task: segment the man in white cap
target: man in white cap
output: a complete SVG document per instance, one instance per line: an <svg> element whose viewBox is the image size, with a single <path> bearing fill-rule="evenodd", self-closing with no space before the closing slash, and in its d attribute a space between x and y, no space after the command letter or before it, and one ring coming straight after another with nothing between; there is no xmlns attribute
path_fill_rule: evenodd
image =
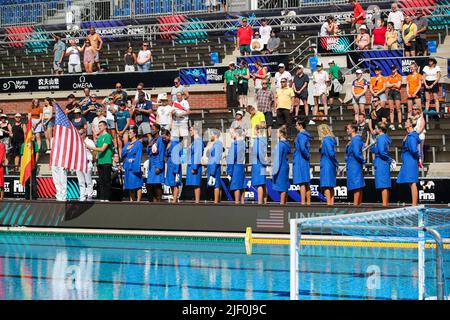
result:
<svg viewBox="0 0 450 320"><path fill-rule="evenodd" d="M365 25L361 25L360 29L359 27L360 32L357 36L355 42L358 50L368 50L370 49L371 39L366 26Z"/></svg>
<svg viewBox="0 0 450 320"><path fill-rule="evenodd" d="M288 82L289 87L293 86L292 85L292 77L290 73L291 72L286 71L286 68L283 62L278 65L278 70L275 75L275 79L276 89L280 89L281 87L281 80L282 78L286 78Z"/></svg>
<svg viewBox="0 0 450 320"><path fill-rule="evenodd" d="M224 75L224 90L226 94L227 102L227 108L231 110L232 109L234 109L238 107L237 91L237 72L235 64L235 62L231 61L230 61L228 65L230 69L226 71Z"/></svg>
<svg viewBox="0 0 450 320"><path fill-rule="evenodd" d="M328 109L326 92L327 90L327 84L329 79L328 74L323 68L323 63L319 62L317 65L317 70L313 72L313 90L314 104L313 115L316 116L319 110L319 106L320 102L323 104L325 117L328 115Z"/></svg>
<svg viewBox="0 0 450 320"><path fill-rule="evenodd" d="M332 108L333 108L334 99L336 98L340 103L341 106L343 102L344 101L340 98L340 94L342 90L342 85L340 81L339 82L340 77L340 73L342 77L342 74L340 68L335 62L333 59L330 59L328 63L329 67L329 80L331 84L331 86L329 96L330 98L329 103Z"/></svg>
<svg viewBox="0 0 450 320"><path fill-rule="evenodd" d="M166 128L164 129L170 130L172 125L172 118L171 114L172 108L168 103L168 100L167 93L159 93L157 99L157 103L158 101L159 105L157 109L157 116L156 121L160 126L162 128Z"/></svg>

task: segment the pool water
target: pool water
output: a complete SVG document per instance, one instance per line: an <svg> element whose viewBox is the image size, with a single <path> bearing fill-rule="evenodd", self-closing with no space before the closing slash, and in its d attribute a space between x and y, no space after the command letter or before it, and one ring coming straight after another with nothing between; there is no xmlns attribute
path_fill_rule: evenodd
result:
<svg viewBox="0 0 450 320"><path fill-rule="evenodd" d="M242 240L191 240L127 237L23 234L17 233L0 233L0 299L169 299L289 299L289 245L253 245L252 255L247 255ZM417 299L417 251L409 249L378 249L375 253L367 248L306 246L301 256L300 299ZM427 274L427 282L432 288L435 281L434 273ZM450 257L446 249L445 266ZM446 285L450 281L447 271Z"/></svg>

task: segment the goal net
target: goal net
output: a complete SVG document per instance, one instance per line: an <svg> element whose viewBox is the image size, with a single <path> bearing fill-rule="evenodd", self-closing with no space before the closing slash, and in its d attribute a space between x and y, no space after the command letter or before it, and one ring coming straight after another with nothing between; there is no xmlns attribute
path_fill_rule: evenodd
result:
<svg viewBox="0 0 450 320"><path fill-rule="evenodd" d="M445 299L449 295L450 278L450 208L432 208L425 206L417 206L352 214L290 220L290 299Z"/></svg>

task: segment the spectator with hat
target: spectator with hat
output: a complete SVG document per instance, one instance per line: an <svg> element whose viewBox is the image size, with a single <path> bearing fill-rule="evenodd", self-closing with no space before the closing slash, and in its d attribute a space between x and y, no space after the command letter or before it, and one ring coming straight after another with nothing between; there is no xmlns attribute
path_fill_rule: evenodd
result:
<svg viewBox="0 0 450 320"><path fill-rule="evenodd" d="M226 94L227 102L227 108L231 110L232 109L234 109L238 107L237 91L237 78L236 76L237 72L235 64L235 62L231 61L228 63L229 69L224 74L224 89Z"/></svg>
<svg viewBox="0 0 450 320"><path fill-rule="evenodd" d="M98 102L97 101L97 95L95 94L91 94L90 97L90 101L85 105L81 108L83 116L84 116L88 125L88 136L92 136L93 135L92 128L92 123L94 119L97 115L97 111L102 108L102 105Z"/></svg>
<svg viewBox="0 0 450 320"><path fill-rule="evenodd" d="M251 47L251 52L253 55L257 55L260 54L263 48L262 40L261 39L259 31L254 33L254 38L252 39L250 47Z"/></svg>
<svg viewBox="0 0 450 320"><path fill-rule="evenodd" d="M356 79L352 83L352 103L354 108L355 116L355 121L358 121L360 113L365 115L365 107L366 101L365 94L368 88L368 84L367 80L363 78L363 71L359 68L356 72Z"/></svg>
<svg viewBox="0 0 450 320"><path fill-rule="evenodd" d="M269 38L267 45L267 49L269 54L279 54L278 49L281 43L281 41L277 34L273 29L271 32L270 40Z"/></svg>
<svg viewBox="0 0 450 320"><path fill-rule="evenodd" d="M278 63L278 70L275 74L275 81L276 89L280 89L281 87L281 79L283 78L287 79L289 86L292 86L292 76L289 71L287 71L285 66L284 63L280 63L279 65Z"/></svg>
<svg viewBox="0 0 450 320"><path fill-rule="evenodd" d="M317 70L313 72L313 90L314 104L313 115L316 116L318 115L319 107L319 103L322 102L324 109L324 113L327 117L328 113L327 96L327 85L329 78L328 74L323 68L323 63L319 62L317 65Z"/></svg>
<svg viewBox="0 0 450 320"><path fill-rule="evenodd" d="M73 112L73 118L71 121L74 126L77 130L81 130L79 129L83 128L87 130L88 127L86 119L82 116L82 112L80 108L75 108Z"/></svg>
<svg viewBox="0 0 450 320"><path fill-rule="evenodd" d="M428 21L426 17L425 17L422 9L418 9L416 12L416 18L414 22L415 23L417 27L416 36L416 45L415 52L416 50L416 55L427 56L428 56L427 35L426 35L428 27Z"/></svg>
<svg viewBox="0 0 450 320"><path fill-rule="evenodd" d="M398 128L402 130L401 99L401 95L400 91L402 83L402 76L398 72L397 66L394 63L391 67L391 74L387 78L386 88L388 89L388 100L390 111L390 129L395 131L394 120L394 107L397 111L398 123Z"/></svg>
<svg viewBox="0 0 450 320"><path fill-rule="evenodd" d="M168 98L167 93L160 93L157 97L157 101L159 105L156 112L157 116L156 117L156 123L157 123L161 126L159 127L169 130L171 130L172 124L172 115L171 117L172 108L168 103Z"/></svg>
<svg viewBox="0 0 450 320"><path fill-rule="evenodd" d="M309 79L308 75L304 73L304 67L300 64L297 69L296 75L294 76L293 83L293 88L296 96L295 103L295 107L294 116L296 119L299 115L300 104L302 101L304 108L304 113L307 118L309 114L308 95L308 89ZM312 120L311 123L312 125Z"/></svg>
<svg viewBox="0 0 450 320"><path fill-rule="evenodd" d="M288 86L288 78L281 78L280 82L281 86L277 91L276 95L277 97L275 108L276 109L277 123L278 128L284 126L288 126L291 124L291 120L290 115L293 111L295 94L292 87Z"/></svg>
<svg viewBox="0 0 450 320"><path fill-rule="evenodd" d="M24 143L24 139L26 134L27 127L25 123L22 122L22 117L20 113L16 113L14 117L14 122L12 126L12 137L11 141L12 149L12 154L14 158L14 166L15 164L14 170L15 172L19 172L20 160L20 151L22 143Z"/></svg>
<svg viewBox="0 0 450 320"><path fill-rule="evenodd" d="M241 55L244 56L250 55L251 51L250 46L253 36L253 31L252 27L247 24L247 18L244 17L241 22L242 25L238 28L237 35L237 39L239 50Z"/></svg>
<svg viewBox="0 0 450 320"><path fill-rule="evenodd" d="M382 108L384 108L387 100L386 93L386 79L383 75L382 77L381 67L378 65L374 68L375 76L370 79L369 91L370 90L372 97L372 99L377 96L379 99L379 104L380 104Z"/></svg>
<svg viewBox="0 0 450 320"><path fill-rule="evenodd" d="M365 25L361 25L359 29L361 31L360 32L357 36L355 42L358 50L369 50L370 48L370 42L371 44L370 36L367 31L367 27Z"/></svg>
<svg viewBox="0 0 450 320"><path fill-rule="evenodd" d="M248 64L246 60L242 59L239 64L239 68L236 70L236 74L235 75L237 79L238 84L237 85L237 91L239 98L239 105L241 109L245 109L248 104L248 82L250 78L250 73L248 68Z"/></svg>
<svg viewBox="0 0 450 320"><path fill-rule="evenodd" d="M331 87L329 95L330 97L329 103L331 107L332 105L333 107L334 99L337 99L341 105L343 104L343 100L340 98L340 94L343 88L343 86L340 81L340 75L343 77L339 66L335 63L334 59L330 59L328 63L329 67L329 80L331 84Z"/></svg>
<svg viewBox="0 0 450 320"><path fill-rule="evenodd" d="M245 111L244 110L240 110L235 113L235 118L231 124L230 129L230 134L232 135L234 134L236 130L240 130L240 133L243 135L241 136L246 136L249 128L248 127L247 123L244 120Z"/></svg>

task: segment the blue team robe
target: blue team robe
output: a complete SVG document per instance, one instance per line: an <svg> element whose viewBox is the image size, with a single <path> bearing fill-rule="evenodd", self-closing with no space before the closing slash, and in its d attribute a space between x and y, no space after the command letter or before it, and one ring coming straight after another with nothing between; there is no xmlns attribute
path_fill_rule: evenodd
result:
<svg viewBox="0 0 450 320"><path fill-rule="evenodd" d="M182 176L181 164L182 144L177 140L172 140L169 147L165 149L167 150L165 155L166 159L166 163L167 169L165 179L165 185L172 187L179 186L181 185L181 174ZM176 181L176 177L177 173L179 176L179 182Z"/></svg>
<svg viewBox="0 0 450 320"><path fill-rule="evenodd" d="M274 156L272 178L272 186L273 190L280 192L287 192L289 188L289 167L288 156L291 152L291 148L288 141L279 141L274 150Z"/></svg>
<svg viewBox="0 0 450 320"><path fill-rule="evenodd" d="M418 144L420 144L420 140L419 135L416 131L411 131L407 136L402 145L402 165L399 173L397 179L397 184L408 183L416 183L420 180L418 179L419 173L418 163L419 159L419 153Z"/></svg>
<svg viewBox="0 0 450 320"><path fill-rule="evenodd" d="M377 135L376 144L371 147L371 151L375 156L374 162L375 174L375 189L382 189L391 188L390 168L390 164L392 160L389 151L389 147L392 141L390 137L387 134Z"/></svg>
<svg viewBox="0 0 450 320"><path fill-rule="evenodd" d="M337 143L334 137L327 136L322 139L322 145L320 149L321 158L320 159L320 187L323 188L336 187L336 176L337 170L339 163L336 158L336 150L335 148Z"/></svg>
<svg viewBox="0 0 450 320"><path fill-rule="evenodd" d="M245 189L245 144L244 140L236 140L231 144L227 158L227 175L231 176L230 187L230 191Z"/></svg>
<svg viewBox="0 0 450 320"><path fill-rule="evenodd" d="M223 153L223 145L221 141L220 140L216 140L208 154L207 176L208 182L211 176L215 178L215 183L213 187L214 188L220 188L221 186L221 161Z"/></svg>
<svg viewBox="0 0 450 320"><path fill-rule="evenodd" d="M309 183L310 181L310 141L312 140L312 136L307 131L303 131L298 133L295 142L295 148L293 156L293 183L294 185Z"/></svg>
<svg viewBox="0 0 450 320"><path fill-rule="evenodd" d="M127 142L122 150L121 159L122 157L124 172L124 190L133 190L138 189L143 187L143 181L141 169L141 160L143 151L143 147L142 143L137 139L133 144L132 148L128 151L127 149L131 142Z"/></svg>
<svg viewBox="0 0 450 320"><path fill-rule="evenodd" d="M253 144L251 152L251 162L252 166L251 173L251 183L253 187L264 186L266 185L266 172L267 162L266 158L267 152L267 139L264 137L258 137L253 139Z"/></svg>
<svg viewBox="0 0 450 320"><path fill-rule="evenodd" d="M349 145L347 145L346 150L346 155L345 159L347 164L347 187L348 191L360 189L365 187L364 175L363 174L364 156L362 150L364 146L363 138L359 135L355 135L351 140Z"/></svg>
<svg viewBox="0 0 450 320"><path fill-rule="evenodd" d="M196 138L191 145L187 168L186 179L186 186L195 186L200 187L201 185L202 171L202 167L201 160L203 152L204 147L203 142L201 138ZM192 173L192 170L196 170L196 173Z"/></svg>
<svg viewBox="0 0 450 320"><path fill-rule="evenodd" d="M157 147L157 152L154 154L152 151L152 147L148 146L146 150L149 156L148 171L147 184L160 184L164 183L164 170L165 166L164 159L166 146L162 138L163 137L158 137L155 143ZM156 173L156 169L159 169L159 174Z"/></svg>

